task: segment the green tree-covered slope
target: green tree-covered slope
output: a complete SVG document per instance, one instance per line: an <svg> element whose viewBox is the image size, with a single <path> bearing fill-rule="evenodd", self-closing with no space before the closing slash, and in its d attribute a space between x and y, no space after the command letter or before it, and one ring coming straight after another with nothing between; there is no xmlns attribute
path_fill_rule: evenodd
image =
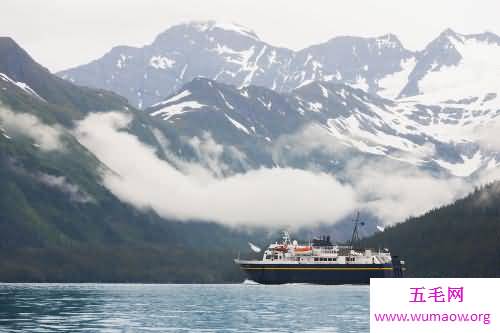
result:
<svg viewBox="0 0 500 333"><path fill-rule="evenodd" d="M392 253L401 255L406 261L409 276L426 277L500 277L500 183L496 182L478 189L466 197L450 205L433 210L419 217L411 218L384 231L364 240L364 244L375 247L389 247Z"/></svg>
<svg viewBox="0 0 500 333"><path fill-rule="evenodd" d="M207 282L240 281L243 277L232 261L239 251L246 251L250 233L243 230L234 230L213 223L191 222L182 223L163 219L151 211L140 211L120 201L102 185L101 172L105 166L72 136L71 128L89 112L115 110L128 113L134 118L130 130L141 140L154 146L156 142L147 125L148 118L127 104L124 99L111 93L76 86L53 75L35 62L11 38L0 38L0 83L0 110L19 116L33 115L40 124L59 130L62 149L47 150L37 144L36 138L20 131L7 130L0 120L0 281L72 281ZM28 85L35 93L26 89L23 84Z"/></svg>

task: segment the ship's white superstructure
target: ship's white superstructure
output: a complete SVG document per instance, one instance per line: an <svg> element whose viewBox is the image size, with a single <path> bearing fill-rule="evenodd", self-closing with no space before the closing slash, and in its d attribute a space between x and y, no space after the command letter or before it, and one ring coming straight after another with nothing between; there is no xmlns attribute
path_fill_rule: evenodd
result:
<svg viewBox="0 0 500 333"><path fill-rule="evenodd" d="M360 264L384 264L391 263L392 258L390 252L386 250L363 249L363 250L354 249L349 245L332 245L328 236L321 239L314 239L308 244L300 244L296 241L291 241L288 233L284 231L282 241L271 244L264 252L262 262L279 264L282 263L312 263L347 264L351 263Z"/></svg>
<svg viewBox="0 0 500 333"><path fill-rule="evenodd" d="M247 260L235 259L235 261L251 280L265 284L304 283L325 284L369 284L371 278L402 277L405 270L404 263L398 256L393 256L387 249L377 250L369 249L359 246L358 227L365 224L359 221L359 213L355 220L351 241L346 244L332 244L329 236L323 236L301 244L297 240L292 241L288 233L284 232L281 240L268 246L264 252L262 259L258 260Z"/></svg>

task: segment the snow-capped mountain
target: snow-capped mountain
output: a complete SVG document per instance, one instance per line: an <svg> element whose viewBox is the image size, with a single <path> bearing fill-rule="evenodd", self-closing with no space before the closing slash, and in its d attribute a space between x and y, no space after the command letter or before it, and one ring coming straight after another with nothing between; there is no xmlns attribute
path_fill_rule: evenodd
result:
<svg viewBox="0 0 500 333"><path fill-rule="evenodd" d="M141 48L121 46L113 49L103 57L89 64L58 73L62 77L80 84L112 90L126 97L153 117L164 122L186 137L202 137L207 133L223 145L237 148L245 156L243 165L252 166L290 164L300 153L287 148L299 144L314 152L314 158L308 153L299 164L314 162L319 168L336 169L355 156L387 159L459 177L471 176L480 171L498 165L498 149L491 141L491 133L495 131L500 111L500 79L500 37L490 33L463 35L447 29L420 52L408 51L392 33L376 38L340 37L297 51L275 47L263 41L251 30L240 26L209 22L193 22L175 26L158 35L152 43ZM320 147L331 154L318 153L317 145L326 143L335 147Z"/></svg>
<svg viewBox="0 0 500 333"><path fill-rule="evenodd" d="M227 147L231 146L242 152L236 157L248 166L293 165L301 168L313 162L317 167L326 171L340 170L345 163L357 157L372 159L385 159L452 176L466 177L484 169L496 166L500 160L498 152L481 146L476 130L492 121L496 121L497 113L484 112L477 114L470 110L436 106L429 106L409 101L394 101L382 98L345 84L315 81L298 88L287 94L279 94L270 89L253 86L238 88L206 79L197 79L182 88L179 93L146 110L152 117L164 120L178 129L187 137L202 137L206 132L219 143Z"/></svg>
<svg viewBox="0 0 500 333"><path fill-rule="evenodd" d="M57 105L59 107L62 105L69 107L79 106L74 110L66 110L57 114L58 120L69 125L69 118L81 118L89 112L108 110L112 107L118 110L122 110L128 105L126 100L122 97L108 91L77 87L69 82L58 77L50 73L46 68L35 62L27 52L23 49L10 37L0 37L0 82L13 88L21 88L11 90L16 94L20 91L24 92L48 103ZM5 94L12 91L6 86L1 88Z"/></svg>
<svg viewBox="0 0 500 333"><path fill-rule="evenodd" d="M448 29L428 45L424 51L419 55L417 62L400 94L400 97L419 96L419 99L428 103L436 103L448 101L462 101L462 104L485 99L490 100L494 98L500 89L500 37L491 33L464 35Z"/></svg>
<svg viewBox="0 0 500 333"><path fill-rule="evenodd" d="M389 89L378 85L378 81L386 76L403 70L414 61L415 54L405 49L395 35L390 34L376 38L342 37L334 38L324 43L295 52L289 49L273 46L263 41L251 30L234 24L226 24L211 21L207 22L194 22L175 26L158 35L152 43L141 48L122 46L115 47L101 58L88 64L57 73L62 77L78 84L111 90L123 96L141 109L161 101L178 90L186 83L197 77L204 77L240 87L251 85L263 86L281 92L288 92L306 83L318 80L346 82L373 92Z"/></svg>
<svg viewBox="0 0 500 333"><path fill-rule="evenodd" d="M288 88L293 89L311 81L338 81L346 83L371 93L377 93L382 90L387 94L391 94L390 82L380 81L387 76L404 71L415 61L416 54L404 48L398 38L393 33L375 38L347 37L336 37L324 43L306 48L297 53L292 64L292 76L296 78L296 83Z"/></svg>
<svg viewBox="0 0 500 333"><path fill-rule="evenodd" d="M351 87L317 82L296 90L292 94L298 101L299 109L308 110L314 119L324 126L334 138L363 153L380 156L432 170L439 170L453 176L470 176L481 169L495 167L500 159L496 150L481 144L481 130L491 130L488 126L500 120L498 110L488 110L485 102L482 110L467 106L447 105L427 105L408 100L394 101L381 98Z"/></svg>
<svg viewBox="0 0 500 333"><path fill-rule="evenodd" d="M289 104L287 98L270 89L254 86L250 86L242 88L237 88L208 79L198 78L187 84L177 94L163 102L157 104L147 110L151 115L178 125L188 120L198 123L196 130L214 131L224 125L228 125L243 137L250 136L257 137L269 142L281 135L297 131L303 123L303 118L299 112ZM201 116L211 120L210 123L196 118ZM213 124L218 128L210 128Z"/></svg>

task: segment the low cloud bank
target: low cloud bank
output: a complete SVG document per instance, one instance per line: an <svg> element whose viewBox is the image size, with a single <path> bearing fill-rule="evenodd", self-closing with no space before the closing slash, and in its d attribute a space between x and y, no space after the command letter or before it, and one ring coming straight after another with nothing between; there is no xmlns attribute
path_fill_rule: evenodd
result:
<svg viewBox="0 0 500 333"><path fill-rule="evenodd" d="M43 151L59 150L63 148L63 145L60 139L61 131L59 128L42 123L38 118L33 115L25 113L15 113L5 108L0 107L0 127L4 128L9 134L21 134L30 137Z"/></svg>
<svg viewBox="0 0 500 333"><path fill-rule="evenodd" d="M477 126L473 129L473 133L471 135L475 136L478 143L484 148L489 150L498 151L500 150L500 140L498 139L498 135L500 132L500 122L496 119L492 119L488 123Z"/></svg>
<svg viewBox="0 0 500 333"><path fill-rule="evenodd" d="M352 161L347 168L349 178L363 207L371 212L387 224L402 221L410 216L416 216L424 213L430 209L441 206L467 194L473 186L460 178L438 178L412 167L393 163L389 161L364 163L363 161Z"/></svg>
<svg viewBox="0 0 500 333"><path fill-rule="evenodd" d="M335 222L358 209L367 209L388 224L403 220L408 217L421 214L433 208L450 202L468 193L476 185L461 178L439 178L418 169L404 166L400 163L359 160L349 162L342 175L342 182L329 173L288 168L264 168L224 177L228 170L220 158L223 148L208 135L189 141L202 161L201 165L180 160L171 155L169 159L172 165L158 158L153 148L142 143L134 136L123 130L131 120L119 112L102 114L92 114L78 124L76 134L78 140L115 172L105 173L104 184L122 200L141 208L152 208L164 217L184 220L195 219L215 221L233 225L240 224L252 225L297 226L309 225L320 222ZM322 136L312 143L302 144L295 153L302 154L311 149L324 149L341 154L345 153L345 148L337 144L331 144ZM158 132L154 135L160 140L165 151L169 144ZM306 131L307 137L313 135L311 131ZM287 147L284 139L280 147ZM488 180L497 175L490 174Z"/></svg>
<svg viewBox="0 0 500 333"><path fill-rule="evenodd" d="M84 191L80 189L80 187L75 184L70 183L65 177L61 176L55 176L43 173L39 173L37 177L38 181L50 187L55 188L64 193L68 196L70 200L75 202L82 203L92 203L96 201L88 194Z"/></svg>
<svg viewBox="0 0 500 333"><path fill-rule="evenodd" d="M165 217L181 219L200 219L232 224L273 225L302 225L317 222L334 221L343 217L356 207L356 197L352 188L339 182L331 175L287 168L259 169L223 178L216 177L208 173L190 172L197 169L185 162L183 170L179 170L157 157L153 148L142 144L137 138L121 129L126 127L130 119L119 113L92 114L79 123L76 131L77 139L116 173L107 173L104 178L105 185L121 199L143 208L152 208ZM218 150L209 149L215 156ZM197 147L203 146L200 142L196 142ZM212 156L211 163L217 160Z"/></svg>
<svg viewBox="0 0 500 333"><path fill-rule="evenodd" d="M131 119L122 113L109 112L90 115L79 123L75 131L76 138L111 169L104 176L104 185L122 200L141 208L152 208L164 217L183 220L194 219L215 221L233 225L242 224L251 225L296 226L308 225L321 222L336 222L357 209L368 210L387 224L401 221L410 216L419 215L433 208L449 203L471 191L475 186L500 179L500 168L486 169L473 181L455 177L437 177L416 168L389 160L369 160L353 157L337 178L315 166L310 166L314 171L303 170L286 167L257 169L234 175L229 165L224 162L224 156L229 156L241 165L245 165L246 155L234 147L220 145L208 133L196 138L183 138L192 148L199 162L193 163L181 159L171 152L170 144L158 129L152 131L170 162L160 159L153 148L140 142L136 137L125 131ZM287 165L287 158L306 158L312 152L319 152L345 160L344 155L351 153L345 146L333 140L325 130L309 127L295 134L278 139L272 152L275 161L280 165ZM5 135L22 135L30 137L41 150L48 151L65 149L60 137L64 131L59 127L46 125L33 115L24 113L15 113L5 108L0 108L0 127ZM39 181L69 194L71 200L82 202L93 202L92 198L62 177L42 176ZM478 143L486 149L497 149L497 123L481 130Z"/></svg>

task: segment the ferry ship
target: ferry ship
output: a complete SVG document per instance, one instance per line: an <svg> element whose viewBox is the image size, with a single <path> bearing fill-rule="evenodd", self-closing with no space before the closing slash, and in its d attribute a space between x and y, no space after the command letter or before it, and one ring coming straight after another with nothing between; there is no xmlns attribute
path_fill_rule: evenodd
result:
<svg viewBox="0 0 500 333"><path fill-rule="evenodd" d="M332 244L329 236L324 236L312 239L308 244L300 244L295 240L291 240L288 232L284 232L282 240L270 245L264 252L262 260L247 260L235 259L235 263L245 272L250 280L263 284L307 283L316 284L369 284L371 278L402 277L405 270L405 263L396 256L392 256L388 249L378 250L360 248L355 245L359 242L358 229L361 224L358 215L355 220L353 234L350 242L344 245Z"/></svg>

